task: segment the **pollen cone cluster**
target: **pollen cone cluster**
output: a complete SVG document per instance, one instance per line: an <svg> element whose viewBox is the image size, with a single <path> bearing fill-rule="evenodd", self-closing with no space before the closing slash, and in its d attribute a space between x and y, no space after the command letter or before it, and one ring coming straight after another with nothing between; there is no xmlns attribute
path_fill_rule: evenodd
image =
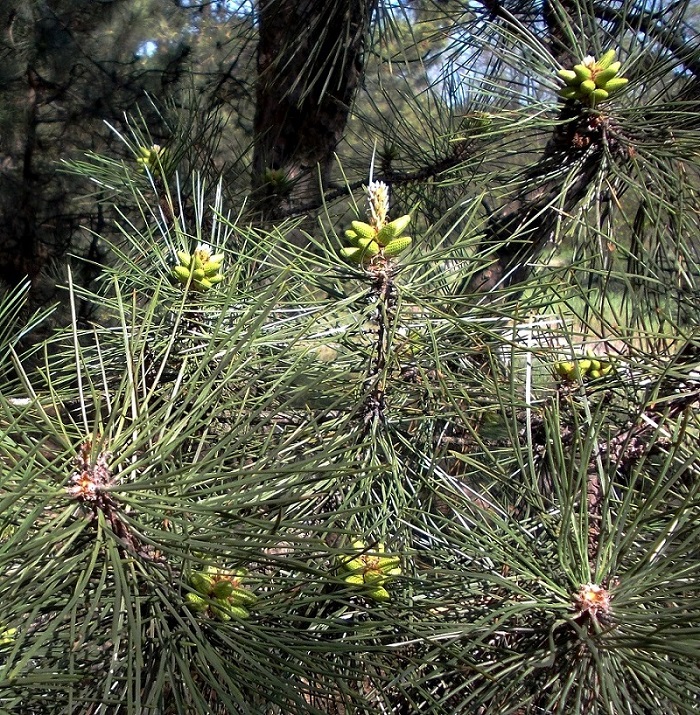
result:
<svg viewBox="0 0 700 715"><path fill-rule="evenodd" d="M589 352L585 357L578 358L570 361L563 361L559 362L554 365L554 371L558 377L567 382L571 382L581 379L589 380L607 376L613 372L614 366L610 359L601 358Z"/></svg>
<svg viewBox="0 0 700 715"><path fill-rule="evenodd" d="M205 570L192 572L189 578L189 584L196 591L186 595L186 601L189 608L196 612L206 612L222 621L229 621L234 616L241 618L246 618L250 615L248 609L256 602L257 597L247 589L241 586L241 580L245 573L243 570L229 571L212 566L208 566Z"/></svg>
<svg viewBox="0 0 700 715"><path fill-rule="evenodd" d="M607 100L612 93L620 89L628 83L628 79L619 76L621 65L620 61L615 61L616 51L612 49L606 52L597 60L591 56L584 58L580 64L574 65L573 69L560 69L557 74L566 84L558 92L560 97L566 100L578 100L593 107L600 102Z"/></svg>
<svg viewBox="0 0 700 715"><path fill-rule="evenodd" d="M398 556L386 556L384 544L378 544L375 550L369 550L364 542L360 540L355 540L352 546L356 554L351 557L345 557L340 560L340 565L344 581L349 585L360 588L365 596L376 601L384 602L390 599L390 595L385 586L389 580L401 574L400 560Z"/></svg>
<svg viewBox="0 0 700 715"><path fill-rule="evenodd" d="M184 287L188 287L198 291L206 291L224 279L221 270L225 254L211 254L208 248L200 247L192 254L185 251L177 251L178 262L171 271L171 276Z"/></svg>
<svg viewBox="0 0 700 715"><path fill-rule="evenodd" d="M143 168L155 173L159 170L165 157L165 150L159 145L153 145L150 147L139 147L136 160Z"/></svg>
<svg viewBox="0 0 700 715"><path fill-rule="evenodd" d="M381 253L385 257L390 258L398 255L409 247L412 241L411 237L403 234L411 219L411 215L404 215L386 224L379 230L367 223L356 220L352 222L352 228L345 231L345 237L350 245L341 249L341 255L348 261L359 263L367 262Z"/></svg>
<svg viewBox="0 0 700 715"><path fill-rule="evenodd" d="M360 264L368 263L377 256L392 258L397 256L409 247L412 241L411 237L403 234L411 220L410 214L404 215L390 222L386 221L389 206L388 201L388 187L382 182L371 182L367 190L369 203L369 223L357 220L352 221L351 228L345 231L345 238L350 245L342 248L340 252L342 257L347 261Z"/></svg>

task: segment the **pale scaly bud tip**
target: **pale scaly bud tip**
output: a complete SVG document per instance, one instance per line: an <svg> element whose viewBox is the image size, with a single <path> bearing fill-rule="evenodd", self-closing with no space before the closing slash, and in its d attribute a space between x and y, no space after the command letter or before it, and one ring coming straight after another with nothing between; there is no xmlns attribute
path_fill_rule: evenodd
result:
<svg viewBox="0 0 700 715"><path fill-rule="evenodd" d="M366 189L368 196L368 215L370 220L370 224L378 231L385 225L389 210L389 188L384 182L378 181L372 181Z"/></svg>

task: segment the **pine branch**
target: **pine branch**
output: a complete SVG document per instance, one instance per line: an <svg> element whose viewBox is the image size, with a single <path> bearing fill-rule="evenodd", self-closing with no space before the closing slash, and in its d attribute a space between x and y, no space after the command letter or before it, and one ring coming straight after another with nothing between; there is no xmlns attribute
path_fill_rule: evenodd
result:
<svg viewBox="0 0 700 715"><path fill-rule="evenodd" d="M492 214L487 223L483 246L495 246L493 263L475 274L464 288L467 293L486 292L520 282L528 275L531 259L535 257L543 246L553 238L560 216L570 214L587 193L594 178L609 159L621 165L629 160L631 149L624 133L612 117L596 113L581 112L570 102L563 107L560 116L561 123L556 127L539 161L525 172L522 182L523 187L506 206Z"/></svg>
<svg viewBox="0 0 700 715"><path fill-rule="evenodd" d="M642 32L658 43L669 52L689 71L697 78L700 77L700 45L692 41L697 40L697 34L689 24L673 20L670 27L664 20L664 15L668 14L668 10L656 12L647 11L637 12L630 12L628 6L618 10L607 3L594 5L595 15L602 20L613 23L614 27L613 34L621 28L625 27L636 32Z"/></svg>

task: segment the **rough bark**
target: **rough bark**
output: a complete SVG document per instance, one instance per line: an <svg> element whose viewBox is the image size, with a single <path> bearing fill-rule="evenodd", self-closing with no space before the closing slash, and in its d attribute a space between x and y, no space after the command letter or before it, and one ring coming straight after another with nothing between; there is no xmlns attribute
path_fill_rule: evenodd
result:
<svg viewBox="0 0 700 715"><path fill-rule="evenodd" d="M308 203L321 198L322 187L326 185L336 148L344 132L351 103L362 77L364 41L376 2L371 0L262 0L259 10L258 72L254 127L253 187L266 213L272 217L298 203Z"/></svg>

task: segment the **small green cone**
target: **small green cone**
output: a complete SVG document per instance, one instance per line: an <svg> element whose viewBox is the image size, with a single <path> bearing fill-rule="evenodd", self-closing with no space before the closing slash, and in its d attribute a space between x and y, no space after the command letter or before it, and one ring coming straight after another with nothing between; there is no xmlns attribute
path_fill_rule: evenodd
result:
<svg viewBox="0 0 700 715"><path fill-rule="evenodd" d="M249 612L245 609L239 606L234 606L227 603L223 603L220 605L215 605L211 607L212 612L216 617L225 622L231 621L232 615L240 619L245 619L249 617Z"/></svg>
<svg viewBox="0 0 700 715"><path fill-rule="evenodd" d="M374 227L364 222L354 220L351 224L353 229L360 238L370 238L374 239L377 233Z"/></svg>
<svg viewBox="0 0 700 715"><path fill-rule="evenodd" d="M579 86L568 86L561 88L558 92L559 96L564 99L569 100L577 99L580 95L580 91Z"/></svg>
<svg viewBox="0 0 700 715"><path fill-rule="evenodd" d="M629 78L619 77L614 77L607 82L605 86L605 90L609 93L611 93L623 87L629 82Z"/></svg>
<svg viewBox="0 0 700 715"><path fill-rule="evenodd" d="M205 599L198 595L193 593L188 593L185 598L186 602L188 606L192 611L199 612L204 612L208 607L208 603Z"/></svg>
<svg viewBox="0 0 700 715"><path fill-rule="evenodd" d="M380 249L378 243L372 238L358 238L357 247L361 249L364 253L366 258L371 258L377 255Z"/></svg>
<svg viewBox="0 0 700 715"><path fill-rule="evenodd" d="M234 606L251 606L257 602L257 596L246 588L234 587L233 591L229 598L229 603Z"/></svg>
<svg viewBox="0 0 700 715"><path fill-rule="evenodd" d="M344 578L345 582L351 585L358 586L362 586L365 584L365 580L363 574L359 573L354 573Z"/></svg>
<svg viewBox="0 0 700 715"><path fill-rule="evenodd" d="M367 596L372 599L379 602L385 602L390 600L390 594L385 587L379 586L368 591Z"/></svg>
<svg viewBox="0 0 700 715"><path fill-rule="evenodd" d="M248 610L240 606L233 605L229 605L228 610L235 616L240 619L244 619L249 618L250 614Z"/></svg>
<svg viewBox="0 0 700 715"><path fill-rule="evenodd" d="M358 234L352 229L347 229L344 233L345 237L349 243L353 246L357 246L359 238Z"/></svg>
<svg viewBox="0 0 700 715"><path fill-rule="evenodd" d="M214 583L213 579L208 575L202 572L193 572L189 578L190 585L203 595L207 595L210 593Z"/></svg>
<svg viewBox="0 0 700 715"><path fill-rule="evenodd" d="M591 367L591 359L581 359L577 361L577 368L581 375L585 375Z"/></svg>
<svg viewBox="0 0 700 715"><path fill-rule="evenodd" d="M227 622L231 620L231 610L225 603L220 605L212 605L211 610L212 614L217 618L222 621Z"/></svg>
<svg viewBox="0 0 700 715"><path fill-rule="evenodd" d="M603 87L604 89L606 83L617 75L619 71L620 67L620 63L616 62L607 69L600 72L595 76L595 82L598 87Z"/></svg>
<svg viewBox="0 0 700 715"><path fill-rule="evenodd" d="M214 597L218 599L225 599L229 597L234 592L234 587L230 580L226 579L222 579L214 583L211 592Z"/></svg>
<svg viewBox="0 0 700 715"><path fill-rule="evenodd" d="M560 79L564 80L567 85L579 85L580 81L577 75L573 70L565 69L560 69L557 73Z"/></svg>
<svg viewBox="0 0 700 715"><path fill-rule="evenodd" d="M210 289L214 285L210 279L203 277L194 281L194 286L199 290L205 291Z"/></svg>
<svg viewBox="0 0 700 715"><path fill-rule="evenodd" d="M411 214L406 214L388 223L382 228L377 237L377 241L382 245L386 245L394 239L400 237L411 221Z"/></svg>
<svg viewBox="0 0 700 715"><path fill-rule="evenodd" d="M576 371L576 364L571 361L562 361L555 364L554 367L556 374L565 379L571 379L574 375Z"/></svg>
<svg viewBox="0 0 700 715"><path fill-rule="evenodd" d="M384 255L389 258L397 256L409 247L412 242L412 238L408 236L402 236L404 237L397 238L388 243L384 249Z"/></svg>
<svg viewBox="0 0 700 715"><path fill-rule="evenodd" d="M340 249L340 254L343 259L349 262L356 263L362 263L362 257L364 253L362 249L358 247L344 247Z"/></svg>
<svg viewBox="0 0 700 715"><path fill-rule="evenodd" d="M610 49L603 54L596 62L597 67L602 70L609 68L615 59L616 55L616 49Z"/></svg>
<svg viewBox="0 0 700 715"><path fill-rule="evenodd" d="M171 273L174 278L184 285L187 284L190 279L190 273L189 269L177 264L172 270Z"/></svg>
<svg viewBox="0 0 700 715"><path fill-rule="evenodd" d="M592 76L592 70L584 64L578 64L573 67L573 71L578 79L581 83L585 81L590 80Z"/></svg>
<svg viewBox="0 0 700 715"><path fill-rule="evenodd" d="M17 634L18 629L14 627L0 629L0 646L9 644L13 643Z"/></svg>

